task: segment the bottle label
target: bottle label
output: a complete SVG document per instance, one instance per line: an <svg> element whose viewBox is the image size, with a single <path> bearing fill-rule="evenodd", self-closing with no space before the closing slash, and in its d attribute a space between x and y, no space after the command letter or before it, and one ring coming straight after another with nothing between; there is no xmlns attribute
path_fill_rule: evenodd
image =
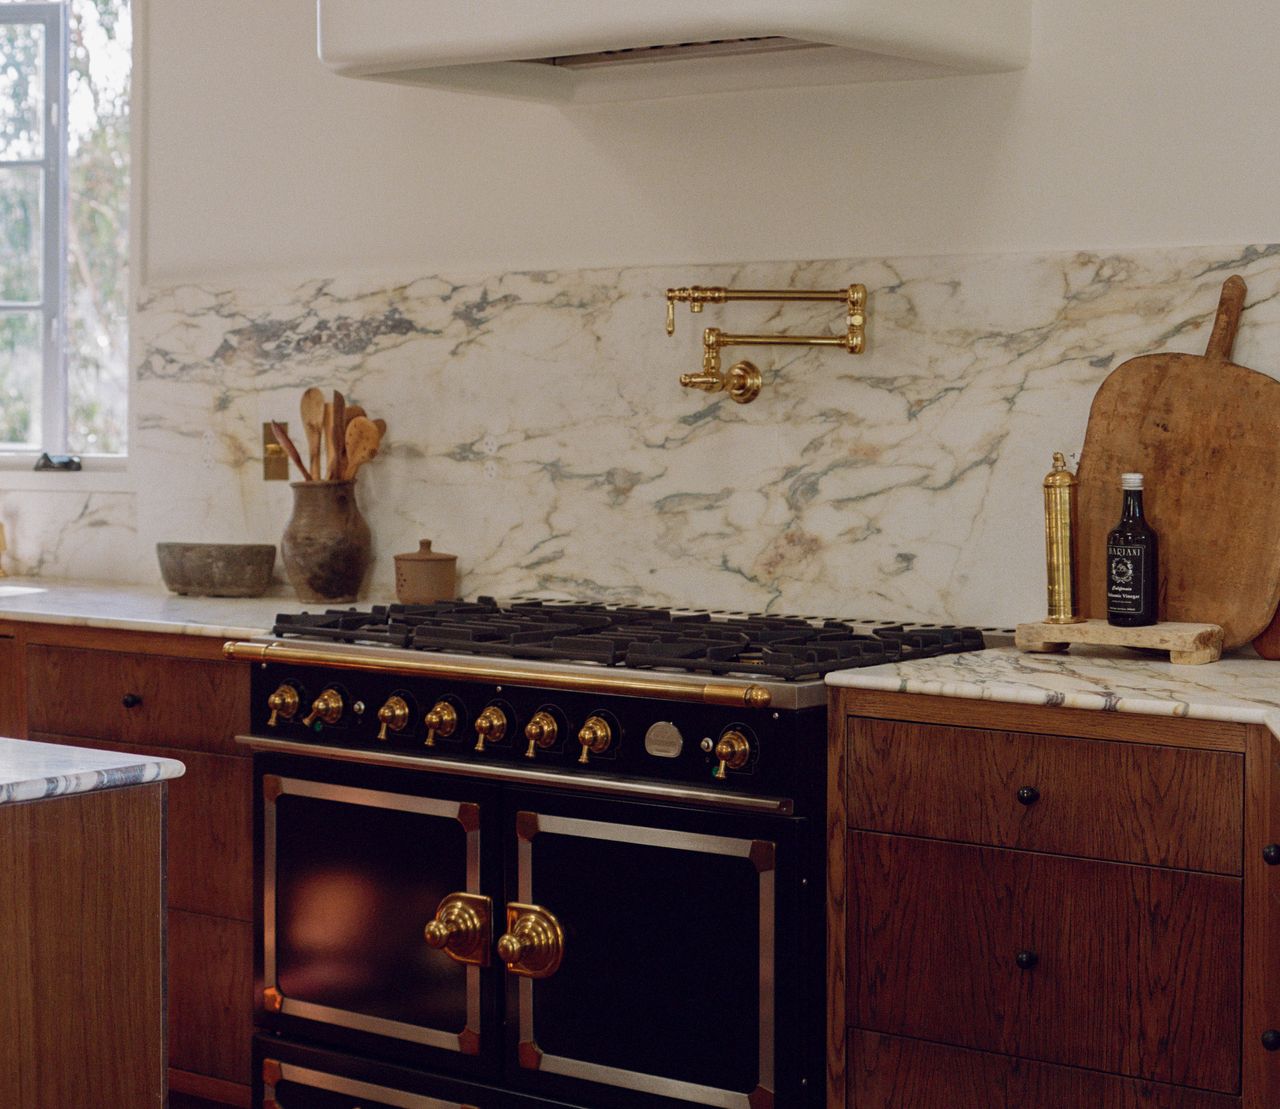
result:
<svg viewBox="0 0 1280 1109"><path fill-rule="evenodd" d="M1108 571L1107 605L1110 613L1139 615L1143 613L1144 582L1147 569L1147 550L1142 546L1109 544L1107 549Z"/></svg>

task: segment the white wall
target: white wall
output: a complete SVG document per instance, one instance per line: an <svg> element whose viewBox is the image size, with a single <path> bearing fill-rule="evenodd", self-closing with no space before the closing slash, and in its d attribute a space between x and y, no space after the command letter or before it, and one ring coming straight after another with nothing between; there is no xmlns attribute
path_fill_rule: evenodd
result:
<svg viewBox="0 0 1280 1109"><path fill-rule="evenodd" d="M144 281L159 284L277 271L311 276L356 270L435 273L631 264L990 252L1280 240L1280 142L1276 142L1275 105L1280 103L1280 7L1271 0L1239 0L1211 6L1189 0L1037 0L1032 65L1019 74L744 94L573 109L357 81L332 76L315 60L313 0L152 0L147 38L149 127Z"/></svg>

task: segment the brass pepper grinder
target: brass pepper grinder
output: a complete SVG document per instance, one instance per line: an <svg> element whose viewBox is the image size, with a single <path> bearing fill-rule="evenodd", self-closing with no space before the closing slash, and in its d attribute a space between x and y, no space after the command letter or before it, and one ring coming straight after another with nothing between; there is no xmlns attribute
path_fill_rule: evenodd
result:
<svg viewBox="0 0 1280 1109"><path fill-rule="evenodd" d="M1044 622L1051 624L1067 624L1083 622L1084 618L1078 611L1076 579L1074 569L1074 544L1077 479L1075 474L1067 469L1064 454L1056 451L1053 455L1053 468L1043 481L1044 495L1048 612Z"/></svg>

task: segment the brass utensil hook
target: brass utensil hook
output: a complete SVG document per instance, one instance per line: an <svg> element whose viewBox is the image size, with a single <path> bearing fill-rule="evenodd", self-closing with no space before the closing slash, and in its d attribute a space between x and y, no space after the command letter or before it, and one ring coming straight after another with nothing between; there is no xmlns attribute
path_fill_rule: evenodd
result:
<svg viewBox="0 0 1280 1109"><path fill-rule="evenodd" d="M691 312L700 313L705 305L724 303L731 300L838 301L846 304L846 330L844 335L803 336L725 333L716 327L704 330L702 369L700 373L681 375L681 386L712 392L727 391L734 401L747 404L759 394L762 378L760 370L750 361L738 361L725 373L721 367L721 350L729 346L752 345L793 345L839 347L852 355L864 351L867 291L863 284L852 284L845 289L829 291L763 290L734 290L722 287L691 286L667 289L667 335L674 335L676 302L688 302Z"/></svg>

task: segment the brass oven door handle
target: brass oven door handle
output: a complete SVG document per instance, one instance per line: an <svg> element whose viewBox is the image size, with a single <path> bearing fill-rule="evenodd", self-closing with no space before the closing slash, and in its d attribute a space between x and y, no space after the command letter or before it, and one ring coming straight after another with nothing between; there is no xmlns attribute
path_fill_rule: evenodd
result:
<svg viewBox="0 0 1280 1109"><path fill-rule="evenodd" d="M506 906L507 930L497 941L497 952L510 974L533 979L546 978L555 974L561 964L565 948L564 931L554 915L542 906L512 902Z"/></svg>
<svg viewBox="0 0 1280 1109"><path fill-rule="evenodd" d="M440 901L434 919L424 927L424 937L428 946L436 950L442 950L455 961L467 965L488 966L490 962L492 903L489 897L457 891L448 895Z"/></svg>

